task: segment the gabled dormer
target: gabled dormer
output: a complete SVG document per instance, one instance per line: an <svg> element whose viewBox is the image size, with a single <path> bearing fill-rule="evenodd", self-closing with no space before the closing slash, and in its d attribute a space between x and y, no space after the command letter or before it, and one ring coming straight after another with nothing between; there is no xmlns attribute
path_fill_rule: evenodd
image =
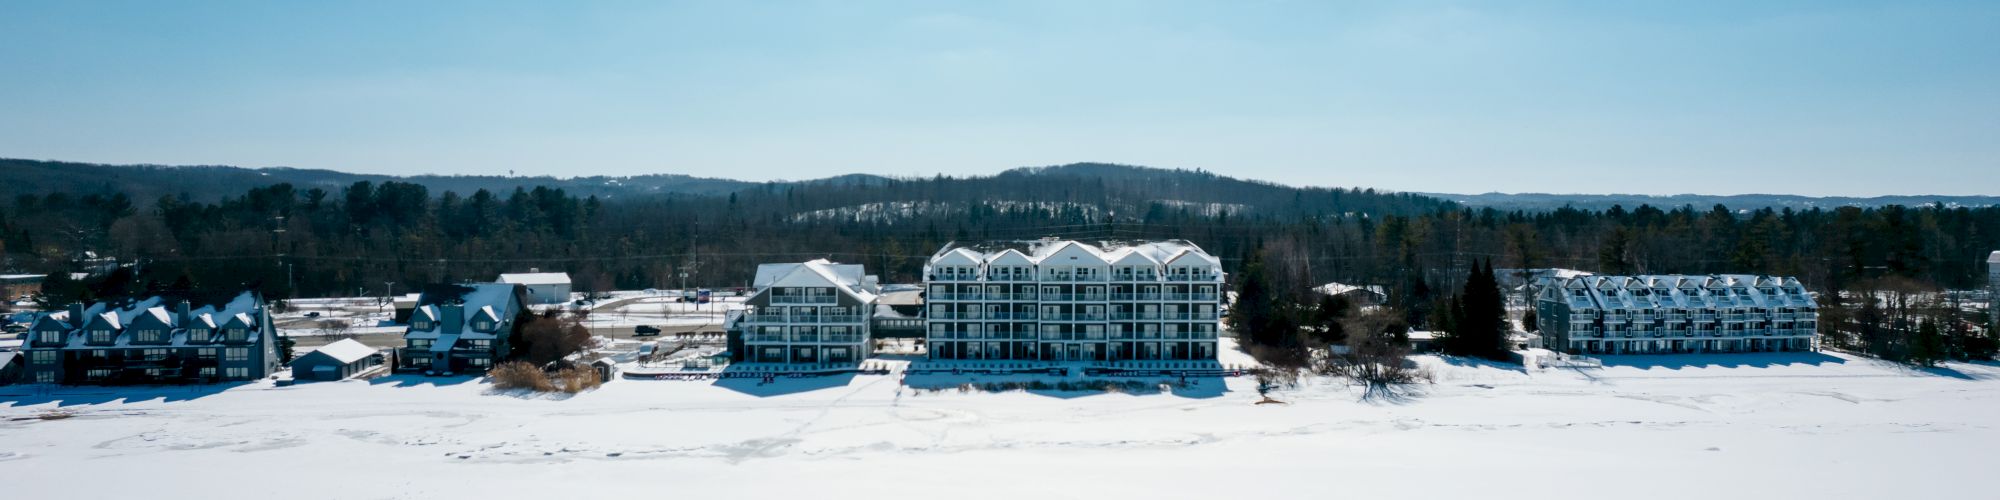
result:
<svg viewBox="0 0 2000 500"><path fill-rule="evenodd" d="M31 347L50 347L59 346L67 343L67 335L71 330L70 325L64 321L57 319L52 315L43 315L37 319L31 328L28 340Z"/></svg>
<svg viewBox="0 0 2000 500"><path fill-rule="evenodd" d="M107 312L88 316L82 330L85 336L85 342L89 345L111 345L115 343L118 335L123 331L121 322L116 314Z"/></svg>
<svg viewBox="0 0 2000 500"><path fill-rule="evenodd" d="M152 307L135 316L126 329L131 336L130 341L135 344L156 345L167 344L170 340L174 326L170 315L165 307Z"/></svg>
<svg viewBox="0 0 2000 500"><path fill-rule="evenodd" d="M216 342L217 325L212 314L205 313L190 316L187 324L183 325L187 333L187 341L192 344L204 344Z"/></svg>
<svg viewBox="0 0 2000 500"><path fill-rule="evenodd" d="M410 329L413 331L430 331L436 328L439 316L436 305L425 305L415 309L410 318Z"/></svg>
<svg viewBox="0 0 2000 500"><path fill-rule="evenodd" d="M491 305L487 305L474 312L470 320L470 326L475 332L492 334L496 331L500 323L500 318Z"/></svg>
<svg viewBox="0 0 2000 500"><path fill-rule="evenodd" d="M252 339L250 332L255 329L255 321L246 313L240 313L226 317L226 321L219 326L220 336L224 343L249 343Z"/></svg>

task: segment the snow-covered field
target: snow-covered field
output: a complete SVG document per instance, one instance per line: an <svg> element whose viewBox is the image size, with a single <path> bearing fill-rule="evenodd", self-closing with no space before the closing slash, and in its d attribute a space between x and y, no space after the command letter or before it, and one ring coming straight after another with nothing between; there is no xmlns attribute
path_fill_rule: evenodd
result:
<svg viewBox="0 0 2000 500"><path fill-rule="evenodd" d="M24 396L18 387L0 389L0 469L19 498L520 498L549 495L571 498L1672 498L1994 498L1991 457L2000 441L2000 366L1959 364L1927 373L1836 354L1608 358L1605 369L1536 371L1419 357L1437 381L1403 397L1368 400L1338 380L1316 379L1272 395L1288 404L1258 404L1253 380L1208 381L1199 389L1144 395L1065 393L967 393L901 388L894 376L700 382L613 381L599 390L565 398L494 394L478 380L391 378L278 388L263 384L216 389L68 389Z"/></svg>

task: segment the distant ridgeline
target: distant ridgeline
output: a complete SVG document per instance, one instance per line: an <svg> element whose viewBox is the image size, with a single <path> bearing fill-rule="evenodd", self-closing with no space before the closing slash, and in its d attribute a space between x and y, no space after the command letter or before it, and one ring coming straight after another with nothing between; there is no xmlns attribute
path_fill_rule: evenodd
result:
<svg viewBox="0 0 2000 500"><path fill-rule="evenodd" d="M1860 207L1878 207L1892 205L1914 206L1940 204L1949 207L1984 207L2000 205L2000 196L1958 196L1924 195L1861 197L1817 197L1772 194L1710 195L1685 194L1664 196L1648 195L1595 194L1489 193L1475 195L1424 193L1424 195L1457 202L1474 207L1488 207L1503 210L1551 210L1564 207L1597 210L1606 210L1616 206L1632 209L1644 205L1667 208L1689 206L1705 209L1720 205L1743 211L1765 208L1802 210L1812 208L1832 209L1845 206Z"/></svg>
<svg viewBox="0 0 2000 500"><path fill-rule="evenodd" d="M408 291L418 284L492 280L496 274L537 269L570 273L578 290L675 287L685 272L691 286L746 286L758 264L827 258L877 269L886 283L915 282L924 259L947 241L1029 239L1051 236L1087 240L1186 239L1221 257L1229 273L1252 257L1272 271L1280 292L1303 294L1313 285L1330 282L1385 286L1399 303L1450 291L1477 257L1507 268L1565 267L1614 274L1760 274L1798 276L1807 284L1836 288L1861 280L1893 275L1949 287L1984 280L1983 258L2000 246L2000 208L1900 207L1779 211L1626 206L1613 210L1501 211L1422 195L1361 189L1301 188L1190 171L1103 164L1078 164L1008 170L993 176L902 178L858 174L806 181L756 183L672 175L572 178L473 176L375 177L319 170L94 165L0 159L0 249L8 259L0 271L56 273L44 286L56 294L108 293L181 281L203 287L258 285L272 298L377 293L389 281ZM84 251L120 260L124 276L69 283L66 272L81 271Z"/></svg>

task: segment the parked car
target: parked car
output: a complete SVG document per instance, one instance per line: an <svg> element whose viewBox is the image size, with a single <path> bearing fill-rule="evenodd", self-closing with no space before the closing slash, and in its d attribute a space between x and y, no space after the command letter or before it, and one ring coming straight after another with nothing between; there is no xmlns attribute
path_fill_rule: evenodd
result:
<svg viewBox="0 0 2000 500"><path fill-rule="evenodd" d="M321 312L315 311L307 312L304 316L308 318L317 318L321 316Z"/></svg>
<svg viewBox="0 0 2000 500"><path fill-rule="evenodd" d="M637 337L656 336L662 333L661 329L648 325L639 325L634 328L634 336Z"/></svg>

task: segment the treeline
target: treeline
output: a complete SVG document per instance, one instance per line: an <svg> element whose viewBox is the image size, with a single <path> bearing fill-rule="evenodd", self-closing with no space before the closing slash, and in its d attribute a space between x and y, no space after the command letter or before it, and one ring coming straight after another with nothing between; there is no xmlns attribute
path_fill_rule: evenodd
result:
<svg viewBox="0 0 2000 500"><path fill-rule="evenodd" d="M419 184L359 182L334 190L274 184L208 203L183 195L139 201L117 193L22 195L0 207L0 244L12 271L79 272L79 252L92 251L137 264L133 283L171 283L185 278L199 286L258 285L278 296L380 295L388 281L404 292L421 283L493 279L498 272L569 271L582 290L678 287L684 272L691 286L746 286L757 263L820 258L860 263L889 282L914 282L925 258L947 241L1055 236L1082 239L1187 238L1222 258L1232 274L1253 256L1269 270L1272 300L1309 303L1308 288L1328 281L1386 286L1410 324L1423 324L1443 297L1458 294L1476 259L1507 268L1569 267L1606 273L1746 273L1795 275L1819 292L1842 290L1867 280L1896 276L1932 288L1971 288L1984 280L1984 255L2000 246L2000 209L1929 206L1736 212L1720 206L1531 212L1470 209L1425 197L1365 190L1290 188L1193 172L1097 166L1020 171L988 178L870 179L854 182L768 183L722 196L672 195L602 198L546 187L508 191L434 192ZM946 208L884 217L799 217L807 212L919 202Z"/></svg>
<svg viewBox="0 0 2000 500"><path fill-rule="evenodd" d="M864 264L890 282L915 281L925 257L950 240L1060 237L1091 239L1187 238L1225 255L1254 240L1260 231L1324 219L1358 219L1449 206L1437 200L1365 190L1287 188L1184 171L1107 167L1149 175L1081 177L1051 172L967 178L891 179L873 177L846 182L768 183L722 196L662 195L615 198L574 195L558 188L438 193L416 183L361 181L333 191L282 184L260 187L210 203L185 194L138 202L122 194L77 196L63 193L21 195L0 209L0 243L12 270L58 273L84 270L83 251L95 252L134 265L111 286L55 283L52 289L95 295L123 285L145 287L180 281L210 288L253 284L278 297L380 295L391 286L405 292L422 283L493 279L496 274L534 269L570 272L581 290L664 288L686 282L692 286L747 286L757 263L824 258ZM813 211L916 202L944 208L892 217L799 217ZM1202 210L1203 203L1226 205L1230 209Z"/></svg>

